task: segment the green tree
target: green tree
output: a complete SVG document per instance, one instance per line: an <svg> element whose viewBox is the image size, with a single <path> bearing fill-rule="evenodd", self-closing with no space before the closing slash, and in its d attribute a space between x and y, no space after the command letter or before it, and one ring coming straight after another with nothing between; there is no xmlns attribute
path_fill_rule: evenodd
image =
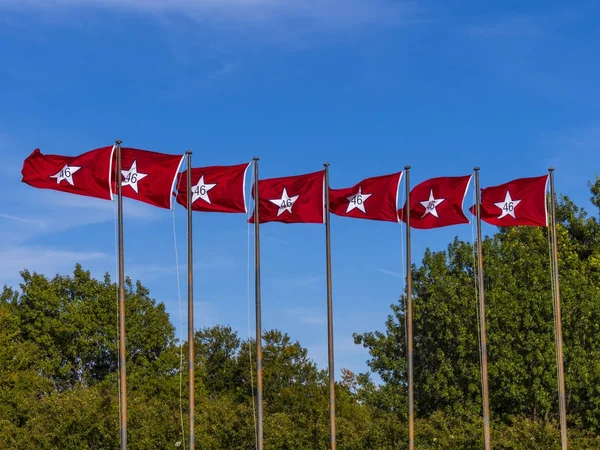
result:
<svg viewBox="0 0 600 450"><path fill-rule="evenodd" d="M518 227L500 229L495 235L485 238L483 243L489 368L490 404L493 416L506 422L515 417L527 417L531 420L556 421L558 412L553 304L548 231L544 228ZM435 414L451 414L460 417L479 417L481 410L477 305L474 250L472 243L455 239L444 252L426 251L420 267L413 267L415 404L417 416L425 420ZM562 317L569 425L600 432L600 392L597 388L600 384L600 227L596 218L588 218L584 210L575 206L567 197L562 197L557 211ZM404 297L400 297L386 321L386 331L355 334L355 342L370 350L369 368L383 380L382 386L374 390L366 384L366 397L372 406L396 413L403 420L406 411L405 394L406 378ZM599 203L600 181L595 181L592 200Z"/></svg>
<svg viewBox="0 0 600 450"><path fill-rule="evenodd" d="M117 309L116 287L107 274L101 282L93 278L77 264L72 276L57 276L52 279L23 270L20 291L5 287L0 298L0 448L114 448L118 439ZM130 419L131 448L164 448L164 444L152 447L144 436L150 437L153 442L169 442L169 447L180 435L176 370L178 361L174 352L174 330L162 304L158 304L149 297L149 291L138 282L135 286L127 279L126 294L127 364ZM172 394L165 403L166 394ZM150 416L152 421L142 420Z"/></svg>

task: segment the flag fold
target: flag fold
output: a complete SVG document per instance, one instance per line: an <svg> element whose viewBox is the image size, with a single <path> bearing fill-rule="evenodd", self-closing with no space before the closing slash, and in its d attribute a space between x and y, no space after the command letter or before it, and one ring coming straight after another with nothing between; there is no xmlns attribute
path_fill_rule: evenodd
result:
<svg viewBox="0 0 600 450"><path fill-rule="evenodd" d="M214 166L191 169L191 176L192 210L206 212L241 213L247 212L245 197L245 181L246 173L250 163L229 166ZM187 170L177 175L177 191L176 198L177 202L187 208Z"/></svg>
<svg viewBox="0 0 600 450"><path fill-rule="evenodd" d="M324 223L324 180L325 170L317 172L294 176L258 180L259 195L258 204L259 219L260 223L275 221L285 223ZM254 222L254 216L249 219L250 224Z"/></svg>
<svg viewBox="0 0 600 450"><path fill-rule="evenodd" d="M352 187L339 189L329 189L329 204L330 212L337 215L348 217L382 221L398 222L397 208L399 184L402 176L402 172L369 178L363 180Z"/></svg>
<svg viewBox="0 0 600 450"><path fill-rule="evenodd" d="M468 219L463 211L463 203L472 175L465 176L443 177L432 178L419 183L410 190L410 228L425 229L430 229L469 223ZM407 207L406 203L398 212L399 219L406 222L405 213Z"/></svg>
<svg viewBox="0 0 600 450"><path fill-rule="evenodd" d="M177 174L185 155L174 155L123 147L121 147L121 169L122 195L158 207L170 209L172 205L172 196ZM117 194L117 178L116 169L117 165L115 160L112 180L113 192Z"/></svg>
<svg viewBox="0 0 600 450"><path fill-rule="evenodd" d="M41 153L39 149L35 149L24 161L22 172L22 182L41 189L48 189L108 200L112 199L110 184L110 177L113 146L108 146L86 152L76 156L66 156Z"/></svg>
<svg viewBox="0 0 600 450"><path fill-rule="evenodd" d="M548 175L537 177L519 178L500 185L485 188L481 190L481 220L493 225L502 226L547 226L547 208L546 195ZM470 209L471 213L476 216L476 209L474 204Z"/></svg>

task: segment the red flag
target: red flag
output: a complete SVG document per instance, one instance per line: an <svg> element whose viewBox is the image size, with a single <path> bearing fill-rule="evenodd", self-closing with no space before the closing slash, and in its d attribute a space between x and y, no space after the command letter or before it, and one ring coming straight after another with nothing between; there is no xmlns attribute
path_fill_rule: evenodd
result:
<svg viewBox="0 0 600 450"><path fill-rule="evenodd" d="M429 229L461 224L470 223L463 211L463 203L472 175L451 177L438 177L425 180L410 190L410 227L420 229ZM404 217L406 203L398 213L400 220L406 221Z"/></svg>
<svg viewBox="0 0 600 450"><path fill-rule="evenodd" d="M55 190L102 199L111 200L110 177L113 146L108 146L86 152L77 156L47 155L42 154L39 149L35 149L25 160L22 168L23 182L37 188Z"/></svg>
<svg viewBox="0 0 600 450"><path fill-rule="evenodd" d="M324 223L324 171L295 176L259 180L259 217L260 223L275 221L286 223ZM253 215L248 222L254 223Z"/></svg>
<svg viewBox="0 0 600 450"><path fill-rule="evenodd" d="M192 210L197 211L233 213L247 213L245 198L245 182L246 172L250 164L245 163L240 165L228 166L215 166L200 168L192 168L191 176L192 180ZM178 174L177 189L177 202L187 208L187 172Z"/></svg>
<svg viewBox="0 0 600 450"><path fill-rule="evenodd" d="M536 226L547 226L547 215L546 192L548 175L516 179L504 184L485 188L481 190L481 219L489 224L500 226L515 226L519 225ZM470 208L471 214L476 214L475 204Z"/></svg>
<svg viewBox="0 0 600 450"><path fill-rule="evenodd" d="M121 148L121 165L122 195L131 198L162 208L171 208L172 194L178 171L185 155L173 155L129 148ZM112 181L113 193L117 194L116 171L116 162L114 162L115 174Z"/></svg>
<svg viewBox="0 0 600 450"><path fill-rule="evenodd" d="M399 184L402 176L402 172L392 174L368 178L349 188L329 190L329 205L331 213L342 216L384 221L398 222L397 207Z"/></svg>

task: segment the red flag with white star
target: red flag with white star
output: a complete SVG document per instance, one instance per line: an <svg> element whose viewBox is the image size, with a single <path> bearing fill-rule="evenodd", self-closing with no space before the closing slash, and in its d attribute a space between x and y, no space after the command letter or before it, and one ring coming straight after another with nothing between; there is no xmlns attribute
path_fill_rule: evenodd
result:
<svg viewBox="0 0 600 450"><path fill-rule="evenodd" d="M111 200L110 177L113 146L108 146L86 152L78 156L46 155L42 154L39 149L35 149L25 160L22 168L23 182L37 188L54 190L97 198Z"/></svg>
<svg viewBox="0 0 600 450"><path fill-rule="evenodd" d="M470 223L463 211L463 203L472 175L452 177L437 177L426 180L413 187L410 192L410 227L420 229L428 229ZM404 212L406 208L406 203L398 213L400 220L405 221Z"/></svg>
<svg viewBox="0 0 600 450"><path fill-rule="evenodd" d="M329 202L330 212L337 215L349 217L383 221L398 222L397 208L399 184L402 176L402 172L369 178L363 180L352 187L340 189L329 189Z"/></svg>
<svg viewBox="0 0 600 450"><path fill-rule="evenodd" d="M122 196L135 199L158 207L170 209L172 205L172 195L178 171L185 155L174 155L123 147L121 147L121 168ZM112 179L113 193L117 194L116 159L113 163L114 170Z"/></svg>
<svg viewBox="0 0 600 450"><path fill-rule="evenodd" d="M325 170L317 172L301 175L260 180L258 185L259 191L259 219L260 223L276 221L286 223L324 223L324 180ZM248 221L254 223L254 215Z"/></svg>
<svg viewBox="0 0 600 450"><path fill-rule="evenodd" d="M230 166L214 166L191 169L192 192L192 210L207 212L242 213L247 212L245 197L245 178L249 163ZM176 202L187 208L187 171L178 174Z"/></svg>
<svg viewBox="0 0 600 450"><path fill-rule="evenodd" d="M481 219L490 224L500 226L515 226L519 225L532 226L548 226L546 195L548 175L543 176L516 179L503 184L485 188L481 190ZM477 212L474 204L469 210L474 216Z"/></svg>

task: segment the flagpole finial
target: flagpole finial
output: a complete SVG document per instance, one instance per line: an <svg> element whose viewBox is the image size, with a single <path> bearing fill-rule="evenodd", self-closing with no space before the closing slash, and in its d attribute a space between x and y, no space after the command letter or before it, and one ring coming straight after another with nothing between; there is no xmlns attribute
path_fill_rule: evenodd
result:
<svg viewBox="0 0 600 450"><path fill-rule="evenodd" d="M549 167L548 170L549 172L553 172L555 170L554 167Z"/></svg>
<svg viewBox="0 0 600 450"><path fill-rule="evenodd" d="M253 159L254 161L258 161L259 159L259 157L258 156L254 156Z"/></svg>
<svg viewBox="0 0 600 450"><path fill-rule="evenodd" d="M192 153L192 151L190 150L186 150L185 154L187 155L191 155Z"/></svg>
<svg viewBox="0 0 600 450"><path fill-rule="evenodd" d="M403 168L406 170L410 170L411 168L411 166L409 165L407 165Z"/></svg>
<svg viewBox="0 0 600 450"><path fill-rule="evenodd" d="M475 166L474 169L474 171L479 171L480 169L480 167L479 166Z"/></svg>
<svg viewBox="0 0 600 450"><path fill-rule="evenodd" d="M330 164L327 162L326 162L322 165L327 168L327 166L328 168Z"/></svg>
<svg viewBox="0 0 600 450"><path fill-rule="evenodd" d="M123 141L121 139L117 139L116 141L115 139L115 143L118 145L121 145Z"/></svg>

